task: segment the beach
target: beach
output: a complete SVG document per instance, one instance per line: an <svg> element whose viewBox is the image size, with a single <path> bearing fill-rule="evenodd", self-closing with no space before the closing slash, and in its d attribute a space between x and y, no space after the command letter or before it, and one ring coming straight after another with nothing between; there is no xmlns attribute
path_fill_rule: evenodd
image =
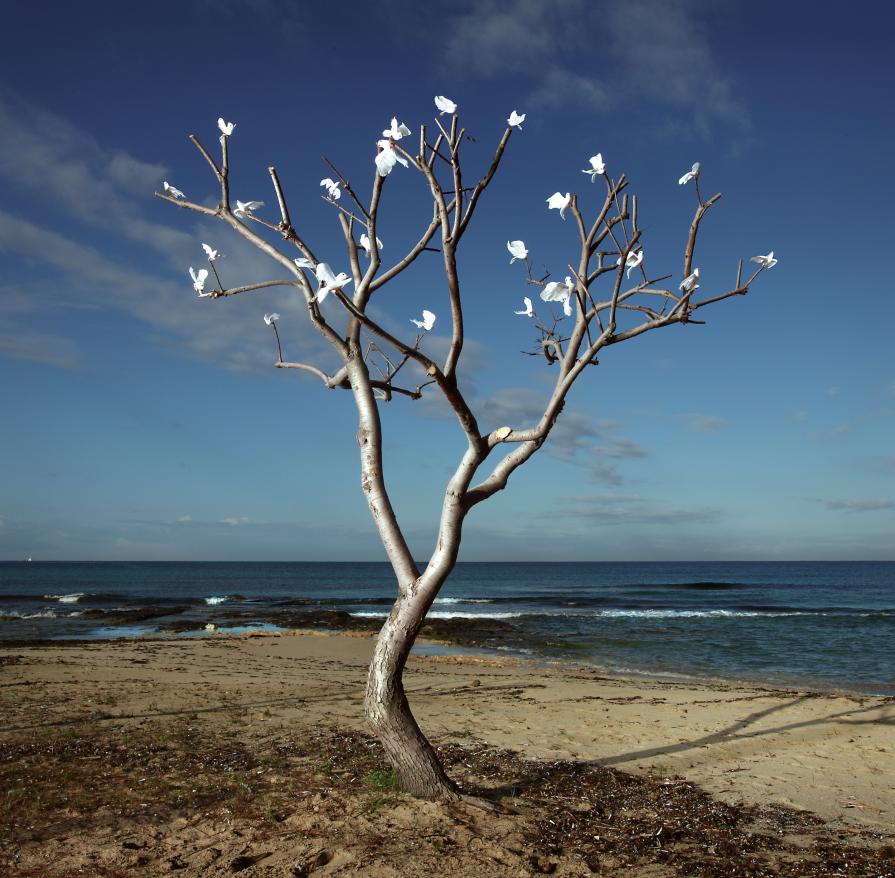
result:
<svg viewBox="0 0 895 878"><path fill-rule="evenodd" d="M356 849L359 838L399 831L409 845L421 826L437 827L456 874L595 874L581 850L556 845L541 853L525 834L537 809L513 781L501 787L494 779L551 766L566 773L587 765L631 775L656 790L703 792L721 808L756 808L791 816L794 823L775 832L808 853L779 855L774 871L742 874L840 874L830 871L785 871L779 863L820 863L817 844L849 845L875 860L855 874L886 875L895 869L895 734L895 698L791 690L720 681L616 676L589 667L489 655L413 655L404 678L408 697L423 730L444 752L453 776L469 787L500 788L501 815L490 815L474 807L414 802L393 789L385 768L366 770L343 790L326 772L341 751L374 747L365 734L361 701L373 641L370 633L296 631L283 634L0 645L0 743L4 748L5 795L3 845L9 875L130 874L138 862L141 874L358 874L425 874L426 852L389 853L387 844ZM99 790L83 813L69 801L37 807L27 791L40 789L40 766L59 772L59 754L75 748L60 764L98 771L110 763L108 753L135 753L128 736L190 754L215 741L214 752L273 751L290 740L296 749L267 770L282 793L263 815L245 816L210 791L206 809L161 791L140 801L141 766L124 767L105 791L133 789L117 806ZM602 874L639 874L628 853L614 859L603 851L598 864ZM650 875L683 875L673 857L650 862ZM247 790L256 788L244 770L220 769L218 788L243 774ZM290 757L303 780L302 789L289 788ZM487 871L480 861L489 845L501 846ZM592 838L611 837L613 815L604 813L598 823L610 827ZM309 740L331 755L315 766ZM481 839L458 854L458 834ZM70 781L86 789L92 778L80 774ZM341 802L328 818L326 803Z"/></svg>

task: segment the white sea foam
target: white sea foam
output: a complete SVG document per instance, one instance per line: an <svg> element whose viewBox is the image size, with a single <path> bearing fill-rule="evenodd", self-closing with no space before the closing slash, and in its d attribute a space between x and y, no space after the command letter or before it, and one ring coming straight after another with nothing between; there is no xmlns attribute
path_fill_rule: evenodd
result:
<svg viewBox="0 0 895 878"><path fill-rule="evenodd" d="M441 598L436 598L434 603L439 604L459 604L463 603L468 604L493 603L493 600L489 599L459 598L449 597L445 597Z"/></svg>
<svg viewBox="0 0 895 878"><path fill-rule="evenodd" d="M444 610L446 611L430 611L425 618L430 619L480 619L484 620L489 619L498 619L517 618L531 614L516 612L480 613ZM372 618L384 618L388 616L387 612L365 611L359 611L350 614L355 617Z"/></svg>
<svg viewBox="0 0 895 878"><path fill-rule="evenodd" d="M810 615L818 615L798 611L786 612L740 611L720 609L710 610L641 609L605 609L596 611L593 615L609 618L695 618L774 617Z"/></svg>
<svg viewBox="0 0 895 878"><path fill-rule="evenodd" d="M204 599L207 605L218 605L226 602L229 600L229 596L211 596Z"/></svg>
<svg viewBox="0 0 895 878"><path fill-rule="evenodd" d="M85 596L85 593L73 593L69 594L53 595L54 594L43 595L43 598L47 600L56 600L62 603L77 603L81 598Z"/></svg>
<svg viewBox="0 0 895 878"><path fill-rule="evenodd" d="M51 609L34 613L24 613L13 611L4 614L3 618L15 618L25 620L44 618L57 618L57 613Z"/></svg>

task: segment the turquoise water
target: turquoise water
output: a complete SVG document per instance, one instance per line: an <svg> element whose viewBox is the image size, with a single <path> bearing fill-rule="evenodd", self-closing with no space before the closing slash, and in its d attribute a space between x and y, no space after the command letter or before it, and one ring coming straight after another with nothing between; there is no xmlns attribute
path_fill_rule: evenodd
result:
<svg viewBox="0 0 895 878"><path fill-rule="evenodd" d="M463 618L471 630L486 621L500 622L502 634L492 645L533 656L572 659L613 670L720 677L895 695L895 562L765 563L460 563L429 614L435 618ZM385 618L395 591L389 566L376 563L5 563L0 564L0 640L137 635L183 620L224 626L270 625L312 610L336 610L364 620ZM164 614L134 622L132 614Z"/></svg>

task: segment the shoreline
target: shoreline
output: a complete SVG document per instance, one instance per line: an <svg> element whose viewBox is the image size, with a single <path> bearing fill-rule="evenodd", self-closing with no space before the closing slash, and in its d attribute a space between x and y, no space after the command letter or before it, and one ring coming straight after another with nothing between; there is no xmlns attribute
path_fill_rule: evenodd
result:
<svg viewBox="0 0 895 878"><path fill-rule="evenodd" d="M456 640L434 634L420 634L414 646L411 656L439 656L480 657L522 662L545 667L570 667L595 672L610 678L659 684L664 683L700 686L736 686L766 691L801 693L819 696L869 698L895 701L895 684L892 692L876 692L825 683L815 679L792 679L788 681L754 677L713 675L671 670L665 671L619 668L569 657L553 657L537 655L520 647L492 645L471 640L466 636ZM13 639L0 639L0 653L5 649L70 646L87 646L99 644L166 643L230 638L235 639L271 637L306 636L375 638L379 630L367 625L355 627L280 627L267 622L257 626L218 626L214 632L205 632L195 626L182 630L147 629L140 633L102 637L68 637ZM418 647L434 647L445 650L444 653L419 651ZM437 620L442 623L454 620Z"/></svg>
<svg viewBox="0 0 895 878"><path fill-rule="evenodd" d="M895 714L895 698L804 690L731 681L630 676L569 662L491 655L411 655L405 678L409 701L427 735L438 741L475 740L517 752L529 759L567 759L686 778L729 801L773 802L818 813L824 818L879 828L895 827L895 793L886 779L895 776L895 748L890 740ZM331 723L357 730L365 729L362 707L363 689L372 642L371 632L296 631L285 633L45 642L40 644L0 643L1 737L71 723L126 724L158 714L196 710L212 718L234 705L242 705L250 717L263 701L283 719L301 724Z"/></svg>

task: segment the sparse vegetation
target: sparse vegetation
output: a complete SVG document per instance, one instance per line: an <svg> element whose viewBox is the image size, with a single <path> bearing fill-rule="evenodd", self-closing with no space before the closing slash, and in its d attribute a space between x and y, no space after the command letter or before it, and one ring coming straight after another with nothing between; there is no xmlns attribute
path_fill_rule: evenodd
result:
<svg viewBox="0 0 895 878"><path fill-rule="evenodd" d="M244 740L233 729L188 718L136 726L90 724L0 743L0 873L58 878L78 873L64 866L16 872L22 858L79 835L92 846L114 825L132 864L146 874L201 875L208 848L198 845L175 854L154 851L159 829L185 822L213 835L222 825L267 845L295 825L316 844L291 874L309 874L330 861L333 844L352 850L355 867L380 861L399 871L412 861L419 869L456 850L455 829L494 836L478 843L495 875L552 873L564 864L564 874L687 876L738 878L742 876L825 877L839 873L862 878L895 876L895 851L871 832L849 833L828 826L809 813L776 807L762 808L723 804L681 778L639 777L599 766L565 761L531 762L512 752L472 742L442 744L438 755L467 789L486 795L513 810L494 821L461 820L444 806L405 816L414 826L412 851L398 837L384 837L379 820L402 820L399 810L405 799L378 743L367 735L330 728ZM246 853L242 845L229 867L258 862L263 855ZM129 870L96 869L92 875L129 875Z"/></svg>

